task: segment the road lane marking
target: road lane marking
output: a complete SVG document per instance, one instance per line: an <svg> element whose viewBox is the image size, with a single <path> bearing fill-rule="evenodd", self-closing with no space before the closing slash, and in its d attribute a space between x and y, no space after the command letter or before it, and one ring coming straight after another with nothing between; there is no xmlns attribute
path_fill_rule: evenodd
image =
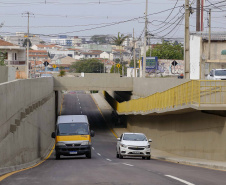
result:
<svg viewBox="0 0 226 185"><path fill-rule="evenodd" d="M188 185L196 185L194 184L179 178L169 175L164 175L168 177L176 180Z"/></svg>
<svg viewBox="0 0 226 185"><path fill-rule="evenodd" d="M95 150L93 146L92 148L94 150Z"/></svg>
<svg viewBox="0 0 226 185"><path fill-rule="evenodd" d="M0 182L10 176L19 172L34 168L38 166L47 160L51 155L55 147L55 143L49 154L46 158L37 164L27 168L15 171L8 173L2 176L0 176Z"/></svg>
<svg viewBox="0 0 226 185"><path fill-rule="evenodd" d="M80 108L81 110L81 105Z"/></svg>
<svg viewBox="0 0 226 185"><path fill-rule="evenodd" d="M100 152L99 154L98 152L97 155L101 156Z"/></svg>
<svg viewBox="0 0 226 185"><path fill-rule="evenodd" d="M107 159L105 160L111 161L113 160Z"/></svg>
<svg viewBox="0 0 226 185"><path fill-rule="evenodd" d="M82 115L82 110L81 113Z"/></svg>
<svg viewBox="0 0 226 185"><path fill-rule="evenodd" d="M80 106L80 101L79 104Z"/></svg>
<svg viewBox="0 0 226 185"><path fill-rule="evenodd" d="M135 166L130 164L125 163L121 163L128 166Z"/></svg>

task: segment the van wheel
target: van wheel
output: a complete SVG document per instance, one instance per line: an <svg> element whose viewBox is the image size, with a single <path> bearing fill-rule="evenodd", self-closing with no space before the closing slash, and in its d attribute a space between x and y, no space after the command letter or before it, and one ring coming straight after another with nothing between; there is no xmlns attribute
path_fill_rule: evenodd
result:
<svg viewBox="0 0 226 185"><path fill-rule="evenodd" d="M86 157L89 159L91 159L91 150L90 152L86 154Z"/></svg>
<svg viewBox="0 0 226 185"><path fill-rule="evenodd" d="M60 154L56 153L56 160L59 160L60 158Z"/></svg>

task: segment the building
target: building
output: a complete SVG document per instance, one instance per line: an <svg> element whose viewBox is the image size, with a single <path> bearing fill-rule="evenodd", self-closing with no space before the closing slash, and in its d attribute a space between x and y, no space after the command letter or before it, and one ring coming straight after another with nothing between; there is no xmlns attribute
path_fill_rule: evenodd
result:
<svg viewBox="0 0 226 185"><path fill-rule="evenodd" d="M92 43L88 44L82 44L81 47L87 50L99 50L107 52L111 52L112 50L112 46L107 44L103 45L96 44Z"/></svg>
<svg viewBox="0 0 226 185"><path fill-rule="evenodd" d="M110 54L110 60L116 61L114 60L119 59L119 61L121 57L122 59L122 60L126 62L130 62L132 58L132 54L131 53L124 50L120 50L116 49L117 50L113 50Z"/></svg>
<svg viewBox="0 0 226 185"><path fill-rule="evenodd" d="M26 50L25 48L11 43L3 40L0 40L0 52L5 55L5 64L8 65L25 65L26 57Z"/></svg>
<svg viewBox="0 0 226 185"><path fill-rule="evenodd" d="M53 49L58 49L62 48L54 44L49 44L51 45L45 44L36 44L38 45L33 45L31 48L34 50L48 50L46 51Z"/></svg>
<svg viewBox="0 0 226 185"><path fill-rule="evenodd" d="M27 37L27 33L21 32L16 32L16 35L10 36L5 36L4 39L6 41L12 43L16 45L23 46L24 42ZM39 36L31 34L30 35L29 39L30 39L32 45L35 45L40 44L41 40L42 41Z"/></svg>
<svg viewBox="0 0 226 185"><path fill-rule="evenodd" d="M43 61L48 59L49 57L48 56L48 52L45 50L29 50L29 60L32 61L30 60L37 61Z"/></svg>
<svg viewBox="0 0 226 185"><path fill-rule="evenodd" d="M110 52L103 52L100 54L100 58L106 59L110 59Z"/></svg>
<svg viewBox="0 0 226 185"><path fill-rule="evenodd" d="M190 79L206 79L206 77L209 73L210 70L218 68L226 68L226 33L211 33L210 55L209 56L208 35L206 34L194 33L190 35Z"/></svg>
<svg viewBox="0 0 226 185"><path fill-rule="evenodd" d="M99 50L90 50L88 51L81 51L81 56L80 54L81 58L87 59L92 58L100 58L100 54L103 52Z"/></svg>

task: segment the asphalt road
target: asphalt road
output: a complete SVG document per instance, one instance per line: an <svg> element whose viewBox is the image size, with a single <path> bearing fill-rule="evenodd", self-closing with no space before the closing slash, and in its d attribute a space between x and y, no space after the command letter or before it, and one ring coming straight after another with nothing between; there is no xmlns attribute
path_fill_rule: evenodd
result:
<svg viewBox="0 0 226 185"><path fill-rule="evenodd" d="M143 160L140 158L132 158L116 159L116 138L108 128L106 125L104 120L90 95L80 91L78 91L65 95L62 112L62 115L77 114L87 114L92 128L95 132L95 136L92 140L92 159L88 159L84 156L68 157L64 157L60 160L55 160L54 151L48 160L36 167L13 175L0 182L0 185L49 185L73 185L77 184L88 185L94 184L109 185L133 185L137 184L142 185L181 185L185 184L190 185L226 185L226 172L213 170L202 168L172 163L156 160Z"/></svg>

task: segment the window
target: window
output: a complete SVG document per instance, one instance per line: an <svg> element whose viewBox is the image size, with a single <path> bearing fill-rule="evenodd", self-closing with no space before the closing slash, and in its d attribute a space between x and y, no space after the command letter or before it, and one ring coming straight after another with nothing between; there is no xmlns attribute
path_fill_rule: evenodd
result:
<svg viewBox="0 0 226 185"><path fill-rule="evenodd" d="M15 60L17 60L17 53L15 53Z"/></svg>
<svg viewBox="0 0 226 185"><path fill-rule="evenodd" d="M97 58L97 55L94 56Z"/></svg>
<svg viewBox="0 0 226 185"><path fill-rule="evenodd" d="M89 56L92 57L92 55Z"/></svg>

